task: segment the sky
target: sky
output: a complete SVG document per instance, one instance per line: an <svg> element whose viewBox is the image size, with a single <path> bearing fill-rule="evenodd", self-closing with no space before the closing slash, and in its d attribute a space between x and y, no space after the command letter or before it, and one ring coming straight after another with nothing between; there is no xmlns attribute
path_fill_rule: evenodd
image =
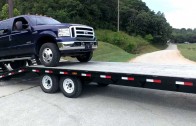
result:
<svg viewBox="0 0 196 126"><path fill-rule="evenodd" d="M146 4L150 9L155 11L156 12L160 11L164 13L167 20L173 28L192 28L192 29L196 28L196 0L141 0L146 3Z"/></svg>

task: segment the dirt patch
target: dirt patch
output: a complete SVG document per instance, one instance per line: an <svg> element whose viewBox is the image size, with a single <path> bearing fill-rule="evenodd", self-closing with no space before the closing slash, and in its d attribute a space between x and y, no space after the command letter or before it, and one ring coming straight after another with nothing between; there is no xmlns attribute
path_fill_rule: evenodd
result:
<svg viewBox="0 0 196 126"><path fill-rule="evenodd" d="M192 65L196 65L196 62L191 61L183 57L180 52L177 48L177 46L173 44L170 44L166 50L158 51L150 53L145 54L137 57L131 60L130 62L138 63L142 63L157 64L165 64L170 65L183 64Z"/></svg>

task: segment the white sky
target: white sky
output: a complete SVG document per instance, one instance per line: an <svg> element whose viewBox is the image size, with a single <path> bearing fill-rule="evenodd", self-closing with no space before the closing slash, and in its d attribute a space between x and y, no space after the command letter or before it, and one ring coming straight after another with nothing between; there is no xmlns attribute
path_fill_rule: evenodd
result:
<svg viewBox="0 0 196 126"><path fill-rule="evenodd" d="M143 0L141 1L146 2L147 5L150 9L156 11L154 12L160 11L164 13L167 20L170 24L172 27L177 28L196 28L196 0Z"/></svg>

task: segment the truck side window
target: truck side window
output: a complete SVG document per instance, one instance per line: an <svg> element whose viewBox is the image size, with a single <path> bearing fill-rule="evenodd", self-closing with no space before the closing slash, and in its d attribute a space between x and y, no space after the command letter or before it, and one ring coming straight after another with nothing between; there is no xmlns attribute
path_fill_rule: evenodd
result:
<svg viewBox="0 0 196 126"><path fill-rule="evenodd" d="M16 25L17 21L21 21L23 26L22 25L23 30L24 30L28 28L28 23L25 18L21 17L19 18L17 18L14 20L12 29L13 31L17 31L17 29Z"/></svg>
<svg viewBox="0 0 196 126"><path fill-rule="evenodd" d="M0 25L0 36L8 33L9 29L8 31L8 21L3 21L5 22L1 22Z"/></svg>

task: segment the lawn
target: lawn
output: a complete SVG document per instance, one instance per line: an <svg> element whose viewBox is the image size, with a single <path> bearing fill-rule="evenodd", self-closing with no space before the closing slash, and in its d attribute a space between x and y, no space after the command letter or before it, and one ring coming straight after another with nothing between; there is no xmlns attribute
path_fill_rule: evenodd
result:
<svg viewBox="0 0 196 126"><path fill-rule="evenodd" d="M196 61L196 44L178 44L178 48L183 56L188 59L193 60L191 61Z"/></svg>

